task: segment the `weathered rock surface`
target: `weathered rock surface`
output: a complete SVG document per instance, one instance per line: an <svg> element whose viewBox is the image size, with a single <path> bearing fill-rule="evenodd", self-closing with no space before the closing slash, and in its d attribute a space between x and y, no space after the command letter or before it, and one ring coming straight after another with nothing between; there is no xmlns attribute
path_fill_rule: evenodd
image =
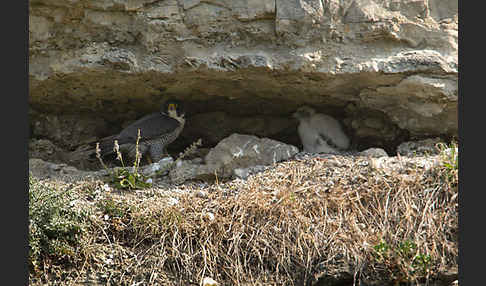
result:
<svg viewBox="0 0 486 286"><path fill-rule="evenodd" d="M294 146L266 138L259 138L255 136L238 134L232 134L210 150L204 158L196 157L192 159L174 160L170 157L166 157L158 162L140 167L139 171L150 179L154 186L165 186L169 184L181 184L189 180L208 180L230 178L246 179L250 176L268 169L275 163L287 160L309 160L315 158L331 158L337 156L364 156L369 157L369 162L375 169L380 170L388 174L398 174L407 176L406 170L412 167L427 170L438 164L439 149L435 146L441 142L439 138L405 142L398 147L398 154L403 157L388 156L387 152L380 148L370 148L361 152L350 152L338 155L324 154L316 154L301 152ZM29 162L29 173L40 179L53 179L71 182L82 179L106 179L112 168L95 171L84 171L68 164L49 162L39 158L31 158ZM457 160L458 148L448 148L443 150L443 154L449 156L453 160ZM129 166L129 170L133 171L133 167Z"/></svg>
<svg viewBox="0 0 486 286"><path fill-rule="evenodd" d="M403 156L414 156L433 155L437 155L440 151L437 144L441 142L441 138L430 138L422 140L414 141L409 141L401 143L397 148L397 153Z"/></svg>
<svg viewBox="0 0 486 286"><path fill-rule="evenodd" d="M371 157L376 158L384 157L388 157L388 155L386 151L380 148L370 148L363 151L359 152L359 155Z"/></svg>
<svg viewBox="0 0 486 286"><path fill-rule="evenodd" d="M100 116L82 116L74 114L64 115L66 114L45 114L37 112L31 112L31 137L48 138L52 143L61 148L71 149L83 142L95 139L94 134L100 134L107 131L108 125Z"/></svg>
<svg viewBox="0 0 486 286"><path fill-rule="evenodd" d="M205 162L209 167L217 172L220 177L228 177L232 175L234 169L241 168L245 168L258 165L270 165L290 158L299 151L297 147L287 144L266 138L259 138L255 136L238 134L233 134L218 143L205 157Z"/></svg>
<svg viewBox="0 0 486 286"><path fill-rule="evenodd" d="M85 179L89 177L94 178L101 178L100 174L96 172L91 172L79 170L73 166L68 165L64 163L57 164L50 162L38 158L29 159L29 173L33 176L39 179L52 179L61 180L67 182L72 182L83 178Z"/></svg>
<svg viewBox="0 0 486 286"><path fill-rule="evenodd" d="M173 158L171 157L166 157L157 162L141 167L141 173L146 176L151 176L162 175L168 172L171 166L174 162Z"/></svg>
<svg viewBox="0 0 486 286"><path fill-rule="evenodd" d="M65 152L62 149L58 147L50 141L45 139L31 139L28 144L29 158L34 158L46 160L53 162L58 162L63 161Z"/></svg>
<svg viewBox="0 0 486 286"><path fill-rule="evenodd" d="M237 168L232 171L233 175L237 178L244 179L246 179L251 175L262 172L266 170L267 166L257 165L255 166L253 166L245 168Z"/></svg>
<svg viewBox="0 0 486 286"><path fill-rule="evenodd" d="M233 134L222 140L213 148L209 152L205 157L203 162L196 162L193 160L183 160L177 161L173 169L169 172L169 176L172 182L177 183L182 183L187 180L194 179L221 178L228 178L233 176L245 178L249 175L265 168L265 167L290 158L298 152L298 148L294 146L266 138L260 138L251 135Z"/></svg>
<svg viewBox="0 0 486 286"><path fill-rule="evenodd" d="M215 170L204 164L200 162L196 162L188 160L181 160L176 162L174 168L169 171L169 177L171 182L177 184L181 184L188 180L201 179L208 179L212 178L216 175Z"/></svg>
<svg viewBox="0 0 486 286"><path fill-rule="evenodd" d="M458 1L419 0L407 1L385 0L264 0L258 1L236 0L104 0L100 1L80 0L29 0L29 83L32 137L47 139L64 148L73 149L78 142L115 133L124 124L154 110L170 95L188 101L187 126L177 142L179 151L201 137L208 148L233 132L244 132L293 144L296 125L287 119L298 106L306 104L342 120L362 149L374 146L385 148L415 138L457 134L458 62ZM214 132L213 122L221 132Z"/></svg>
<svg viewBox="0 0 486 286"><path fill-rule="evenodd" d="M400 158L396 156L392 157L388 157L370 158L370 163L373 168L381 171L391 176L394 175L399 175L405 178L409 178L408 170L415 168L421 169L427 172L440 163L438 156L434 155L436 156L430 157L419 156L413 157L402 157Z"/></svg>

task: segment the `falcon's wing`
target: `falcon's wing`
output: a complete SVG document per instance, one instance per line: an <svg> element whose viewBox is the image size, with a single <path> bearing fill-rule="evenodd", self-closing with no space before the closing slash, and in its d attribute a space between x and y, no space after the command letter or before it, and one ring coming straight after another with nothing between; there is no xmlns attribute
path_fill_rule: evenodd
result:
<svg viewBox="0 0 486 286"><path fill-rule="evenodd" d="M340 150L338 149L342 149L341 148L335 144L331 138L322 132L319 132L318 134L320 139L325 142L327 143L327 145L331 147Z"/></svg>
<svg viewBox="0 0 486 286"><path fill-rule="evenodd" d="M180 124L177 120L171 117L164 114L158 113L154 113L145 116L138 120L134 122L121 131L117 137L119 141L119 144L130 143L128 142L136 143L138 129L140 129L141 135L141 140L146 140L156 138L164 134L169 133L176 129Z"/></svg>

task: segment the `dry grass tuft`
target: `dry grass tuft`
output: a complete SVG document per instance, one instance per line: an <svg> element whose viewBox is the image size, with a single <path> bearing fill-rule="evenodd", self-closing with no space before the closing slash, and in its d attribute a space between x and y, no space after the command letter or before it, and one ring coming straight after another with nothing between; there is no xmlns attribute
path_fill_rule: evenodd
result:
<svg viewBox="0 0 486 286"><path fill-rule="evenodd" d="M225 285L252 285L265 284L290 285L307 285L314 282L320 277L339 277L346 272L349 277L371 282L415 282L435 279L445 271L456 268L458 232L457 174L440 164L427 168L421 163L425 158L401 158L398 164L403 166L393 171L376 170L369 158L336 156L328 159L316 159L278 163L274 168L246 179L212 184L189 184L168 190L152 189L128 193L105 192L90 200L98 213L92 219L91 230L86 235L91 237L91 252L86 253L85 263L76 269L64 269L64 281L81 283L91 274L94 281L119 285L131 285L144 281L143 285L199 285L203 277L210 277ZM204 191L205 197L196 194Z"/></svg>

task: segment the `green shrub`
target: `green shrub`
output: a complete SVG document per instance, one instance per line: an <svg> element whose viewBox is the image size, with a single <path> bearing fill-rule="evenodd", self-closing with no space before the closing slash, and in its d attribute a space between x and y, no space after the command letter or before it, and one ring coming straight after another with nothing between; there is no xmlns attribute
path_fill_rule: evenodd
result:
<svg viewBox="0 0 486 286"><path fill-rule="evenodd" d="M391 272L391 277L399 281L405 281L410 282L420 277L427 277L431 268L432 257L428 254L424 254L417 250L417 245L412 241L406 240L401 242L395 247L383 241L374 246L374 251L375 257L379 262L384 263Z"/></svg>
<svg viewBox="0 0 486 286"><path fill-rule="evenodd" d="M105 214L111 217L115 217L122 218L128 215L129 215L129 206L124 204L121 202L117 202L111 198L107 198L103 200L98 202L97 205L103 212Z"/></svg>
<svg viewBox="0 0 486 286"><path fill-rule="evenodd" d="M38 271L40 266L49 261L56 261L73 262L79 255L79 249L81 246L81 236L86 227L88 215L85 211L78 210L74 207L75 199L74 192L69 190L65 191L48 187L29 175L29 266L31 271Z"/></svg>

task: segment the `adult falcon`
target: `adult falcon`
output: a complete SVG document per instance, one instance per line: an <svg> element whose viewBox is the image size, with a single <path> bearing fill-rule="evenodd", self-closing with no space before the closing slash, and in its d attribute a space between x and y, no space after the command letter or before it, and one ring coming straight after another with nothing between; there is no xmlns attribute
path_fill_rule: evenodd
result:
<svg viewBox="0 0 486 286"><path fill-rule="evenodd" d="M185 121L182 101L171 99L165 102L162 106L160 112L156 112L143 117L129 125L118 134L103 138L99 145L102 156L114 153L114 141L117 140L121 152L126 152L132 160L136 157L136 144L139 128L141 139L140 137L138 149L142 156L146 156L149 163L158 161L167 155L167 146L177 139L184 127Z"/></svg>

